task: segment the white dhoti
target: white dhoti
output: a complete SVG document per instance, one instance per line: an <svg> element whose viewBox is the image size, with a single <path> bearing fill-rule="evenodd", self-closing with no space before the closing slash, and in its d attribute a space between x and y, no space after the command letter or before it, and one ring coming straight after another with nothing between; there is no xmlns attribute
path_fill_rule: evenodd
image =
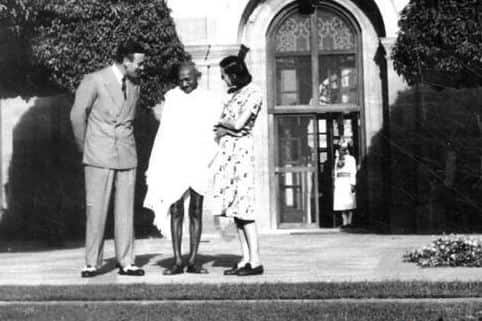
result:
<svg viewBox="0 0 482 321"><path fill-rule="evenodd" d="M213 128L219 117L221 109L221 103L208 92L199 88L188 94L176 87L168 92L165 96L165 101L162 108L160 125L153 146L146 175L146 181L148 188L144 203L145 207L152 209L155 213L154 223L166 237L170 235L169 209L171 205L182 197L189 188L194 189L198 194L205 195L209 179L209 172L208 167L217 152L218 147L214 140L214 133Z"/></svg>

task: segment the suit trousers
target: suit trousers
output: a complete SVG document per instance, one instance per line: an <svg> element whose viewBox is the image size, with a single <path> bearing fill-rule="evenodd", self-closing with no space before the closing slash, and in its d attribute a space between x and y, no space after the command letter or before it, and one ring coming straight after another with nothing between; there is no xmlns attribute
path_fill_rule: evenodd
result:
<svg viewBox="0 0 482 321"><path fill-rule="evenodd" d="M101 267L103 258L103 246L105 226L112 190L114 190L113 204L114 210L114 237L116 258L119 264L124 267L134 263L134 224L133 220L134 212L134 198L136 174L136 168L123 170L102 168L85 165L84 169L85 173L86 199L86 249L85 258L86 264L95 267Z"/></svg>

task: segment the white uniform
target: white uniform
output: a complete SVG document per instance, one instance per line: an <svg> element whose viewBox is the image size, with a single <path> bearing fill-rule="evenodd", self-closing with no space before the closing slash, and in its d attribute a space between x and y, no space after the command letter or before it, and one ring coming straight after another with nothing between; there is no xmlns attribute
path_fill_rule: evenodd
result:
<svg viewBox="0 0 482 321"><path fill-rule="evenodd" d="M338 211L352 210L356 208L356 194L352 190L352 185L356 187L356 161L354 157L350 155L346 154L344 157L344 164L341 168L337 166L339 159L337 156L335 163L334 174L334 189L333 210Z"/></svg>

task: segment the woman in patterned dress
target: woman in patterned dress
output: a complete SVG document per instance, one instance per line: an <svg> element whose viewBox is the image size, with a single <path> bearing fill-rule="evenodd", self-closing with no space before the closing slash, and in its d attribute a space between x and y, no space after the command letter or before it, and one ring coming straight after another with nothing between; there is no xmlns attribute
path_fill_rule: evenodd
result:
<svg viewBox="0 0 482 321"><path fill-rule="evenodd" d="M260 259L254 209L255 201L254 178L255 173L254 144L252 129L262 104L262 97L258 88L251 83L251 76L245 64L243 55L225 57L220 63L222 78L229 88L228 95L220 120L215 127L216 136L219 146L219 151L215 166L214 183L214 197L221 204L222 215L233 217L241 244L242 254L242 259L229 270L224 271L224 275L235 275L242 276L262 274L263 268Z"/></svg>

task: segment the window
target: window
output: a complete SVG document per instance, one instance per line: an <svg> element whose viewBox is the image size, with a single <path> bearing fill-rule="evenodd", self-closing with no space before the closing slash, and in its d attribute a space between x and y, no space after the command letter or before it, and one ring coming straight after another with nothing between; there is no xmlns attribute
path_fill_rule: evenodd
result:
<svg viewBox="0 0 482 321"><path fill-rule="evenodd" d="M275 84L275 107L314 107L323 108L328 106L342 108L354 108L360 104L360 97L358 51L357 34L349 20L330 7L318 7L313 15L303 15L295 11L281 18L276 28L272 34L272 39L274 54Z"/></svg>

